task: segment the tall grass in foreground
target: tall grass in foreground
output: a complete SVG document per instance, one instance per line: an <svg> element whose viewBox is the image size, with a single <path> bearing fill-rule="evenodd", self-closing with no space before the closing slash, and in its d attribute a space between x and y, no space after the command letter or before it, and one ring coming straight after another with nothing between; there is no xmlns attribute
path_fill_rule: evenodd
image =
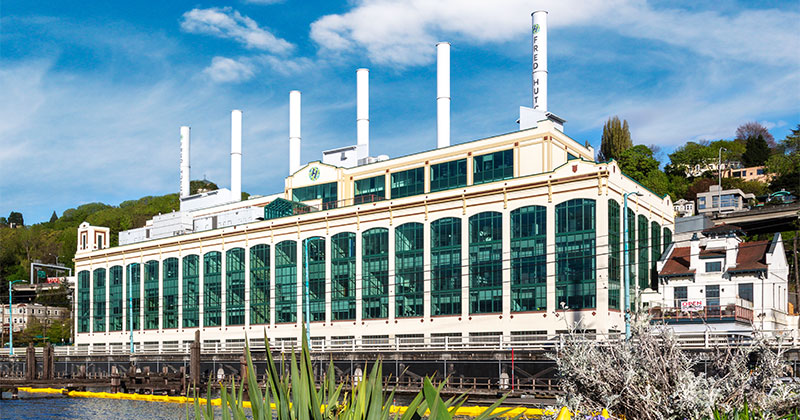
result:
<svg viewBox="0 0 800 420"><path fill-rule="evenodd" d="M395 391L384 396L382 366L379 360L374 363L369 373L348 393L342 394L343 384L336 384L332 362L328 367L320 388L315 384L305 328L302 330L302 349L299 362L293 351L289 362L290 374L282 377L272 356L268 341L265 336L267 363L266 383L263 392L258 383L249 348L246 346L247 372L246 384L251 406L253 420L387 420L391 418L402 420L416 420L426 416L430 419L441 420L451 420L456 410L467 400L465 395L443 400L440 393L444 382L437 387L426 377L423 383L423 388L413 399L403 414L389 412ZM223 420L248 419L243 406L244 377L238 388L234 382L229 389L223 384L220 395ZM206 407L201 406L196 397L194 404L195 420L214 420L214 408L211 403L211 383L209 380ZM493 413L506 397L502 397L474 420L487 420L498 417L509 410Z"/></svg>

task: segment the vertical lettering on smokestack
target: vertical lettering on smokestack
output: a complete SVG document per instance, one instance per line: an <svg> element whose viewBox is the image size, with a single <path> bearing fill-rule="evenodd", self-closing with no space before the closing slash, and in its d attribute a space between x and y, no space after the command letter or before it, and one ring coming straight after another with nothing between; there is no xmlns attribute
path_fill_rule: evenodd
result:
<svg viewBox="0 0 800 420"><path fill-rule="evenodd" d="M180 129L181 154L180 159L180 197L183 198L190 195L190 127L186 126L181 126Z"/></svg>
<svg viewBox="0 0 800 420"><path fill-rule="evenodd" d="M547 67L547 11L537 11L532 14L532 36L533 60L532 67L533 89L533 108L543 112L547 112L547 78L548 74Z"/></svg>

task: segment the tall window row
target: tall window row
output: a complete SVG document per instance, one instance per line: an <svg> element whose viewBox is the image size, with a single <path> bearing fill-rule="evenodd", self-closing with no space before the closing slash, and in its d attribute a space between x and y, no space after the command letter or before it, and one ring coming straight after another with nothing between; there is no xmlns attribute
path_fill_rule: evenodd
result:
<svg viewBox="0 0 800 420"><path fill-rule="evenodd" d="M530 205L510 211L504 231L504 215L499 212L483 212L464 219L451 216L432 221L427 232L423 223L405 223L394 228L392 236L387 228L372 228L361 233L343 232L329 238L313 237L301 241L285 240L273 246L263 244L201 254L78 272L77 332L89 332L207 327L234 325L298 322L298 304L304 319L308 300L310 321L355 321L358 294L361 298L362 319L385 319L390 315L390 294L394 294L393 312L397 318L425 316L425 278L430 278L430 316L495 313L503 313L504 271L509 268L510 312L547 311L548 299L548 212L545 206ZM596 307L597 239L596 201L589 199L574 199L556 205L553 212L555 277L555 308L583 309ZM620 309L622 270L627 269L640 288L649 287L651 266L670 243L672 231L629 210L626 215L629 226L628 236L623 238L620 203L608 200L608 276L608 307ZM622 239L628 240L630 267L622 267ZM361 276L357 277L357 252L361 253ZM271 305L271 277L274 276L274 309ZM429 264L425 263L425 243L429 244ZM390 282L390 257L395 269ZM325 313L329 302L330 314Z"/></svg>

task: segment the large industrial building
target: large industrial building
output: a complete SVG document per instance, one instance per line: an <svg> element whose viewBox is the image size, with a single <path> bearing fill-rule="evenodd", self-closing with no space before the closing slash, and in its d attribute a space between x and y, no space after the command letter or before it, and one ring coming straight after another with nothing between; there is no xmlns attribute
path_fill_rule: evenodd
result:
<svg viewBox="0 0 800 420"><path fill-rule="evenodd" d="M232 113L231 189L189 195L189 128L181 128L181 211L156 217L142 228L120 233L120 246L109 247L109 229L84 224L79 227L77 264L76 343L80 348L126 350L131 337L138 350L182 349L199 330L204 347L243 345L245 337L260 340L264 333L277 342L298 340L303 323L308 321L312 338L332 343L342 340L492 340L497 336L527 337L557 333L580 319L582 329L603 333L625 330L621 308L623 217L630 227L632 295L634 299L656 282L655 263L671 242L674 207L669 197L657 196L623 174L616 162L596 163L593 149L563 133L563 120L547 111L546 13L536 12L534 18L534 108L520 107L520 131L452 145L449 132L449 43L438 44L438 135L436 148L403 157L369 156L367 70L357 71L357 145L324 152L322 160L300 164L300 92L290 93L290 172L282 192L241 201L241 111ZM629 196L627 215L623 210L623 195L638 192Z"/></svg>

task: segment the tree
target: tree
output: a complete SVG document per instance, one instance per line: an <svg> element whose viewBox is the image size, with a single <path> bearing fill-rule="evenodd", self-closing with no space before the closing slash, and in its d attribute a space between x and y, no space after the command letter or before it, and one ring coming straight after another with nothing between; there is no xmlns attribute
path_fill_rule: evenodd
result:
<svg viewBox="0 0 800 420"><path fill-rule="evenodd" d="M190 194L196 194L201 192L212 191L219 189L217 185L211 181L205 179L201 180L194 180L190 181Z"/></svg>
<svg viewBox="0 0 800 420"><path fill-rule="evenodd" d="M624 150L618 158L618 162L621 169L624 173L640 183L653 171L658 171L659 163L653 156L653 152L649 147L642 145L637 145Z"/></svg>
<svg viewBox="0 0 800 420"><path fill-rule="evenodd" d="M755 121L748 122L738 127L736 131L736 140L743 142L747 141L749 138L754 137L762 136L769 146L769 148L774 149L776 145L775 139L763 125Z"/></svg>
<svg viewBox="0 0 800 420"><path fill-rule="evenodd" d="M767 143L762 135L759 135L755 137L749 137L746 142L746 148L744 153L742 156L742 162L746 167L763 166L770 157L771 151Z"/></svg>
<svg viewBox="0 0 800 420"><path fill-rule="evenodd" d="M603 131L600 150L598 154L598 160L603 161L608 161L612 159L619 159L624 151L633 146L628 123L625 119L622 123L617 115L607 121L603 127Z"/></svg>
<svg viewBox="0 0 800 420"><path fill-rule="evenodd" d="M766 168L769 173L777 174L770 184L771 191L777 191L784 189L800 193L800 123L797 128L792 130L780 143L777 148L777 152L771 156L767 162Z"/></svg>
<svg viewBox="0 0 800 420"><path fill-rule="evenodd" d="M58 219L57 213L54 210L53 213L50 218L49 223L53 223L57 221Z"/></svg>
<svg viewBox="0 0 800 420"><path fill-rule="evenodd" d="M22 213L18 212L12 211L9 215L7 220L9 224L13 224L17 227L24 226L24 221Z"/></svg>
<svg viewBox="0 0 800 420"><path fill-rule="evenodd" d="M8 227L8 221L6 217L0 217L0 227Z"/></svg>
<svg viewBox="0 0 800 420"><path fill-rule="evenodd" d="M698 178L688 187L687 192L684 198L688 200L696 200L698 193L708 192L711 185L717 185L718 181L710 178Z"/></svg>

